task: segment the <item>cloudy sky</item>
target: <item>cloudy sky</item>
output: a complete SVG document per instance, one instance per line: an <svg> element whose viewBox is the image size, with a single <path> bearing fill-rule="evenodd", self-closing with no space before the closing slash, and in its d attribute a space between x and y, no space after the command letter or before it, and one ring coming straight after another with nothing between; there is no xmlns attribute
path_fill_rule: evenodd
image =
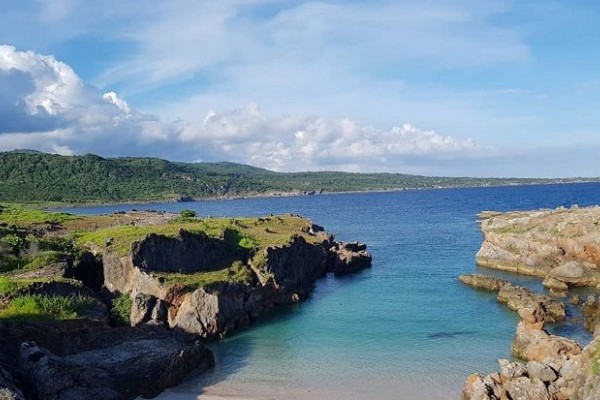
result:
<svg viewBox="0 0 600 400"><path fill-rule="evenodd" d="M2 0L0 19L0 151L27 148L64 154L96 153L105 156L154 156L181 161L234 161L282 171L313 170L381 171L441 175L500 176L600 176L600 28L600 1L437 0L405 1L183 0L89 1L67 0Z"/></svg>

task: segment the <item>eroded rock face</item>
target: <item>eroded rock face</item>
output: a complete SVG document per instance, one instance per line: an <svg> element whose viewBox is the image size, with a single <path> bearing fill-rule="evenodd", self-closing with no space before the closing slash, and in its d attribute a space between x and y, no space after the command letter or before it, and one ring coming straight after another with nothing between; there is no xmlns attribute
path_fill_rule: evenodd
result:
<svg viewBox="0 0 600 400"><path fill-rule="evenodd" d="M223 239L210 238L203 233L190 233L184 230L180 230L179 234L176 238L167 237L163 235L151 234L141 241L132 243L131 259L134 265L144 271L153 271L183 273L190 273L211 270L232 256L231 252Z"/></svg>
<svg viewBox="0 0 600 400"><path fill-rule="evenodd" d="M459 275L459 280L464 283L471 286L478 288L497 292L510 282L506 280L501 279L478 274Z"/></svg>
<svg viewBox="0 0 600 400"><path fill-rule="evenodd" d="M498 301L506 303L508 307L518 312L522 309L528 308L537 310L539 321L554 322L564 320L566 316L565 311L565 307L563 303L548 296L537 294L526 288L513 285L509 283L501 288L497 297Z"/></svg>
<svg viewBox="0 0 600 400"><path fill-rule="evenodd" d="M485 239L476 257L479 265L530 275L545 277L549 275L567 284L585 286L596 286L600 281L600 207L574 208L569 209L561 208L554 210L484 214L480 215L480 224Z"/></svg>
<svg viewBox="0 0 600 400"><path fill-rule="evenodd" d="M193 369L206 369L215 364L212 354L197 341L184 342L166 336L159 338L137 339L115 344L109 347L85 351L65 356L58 356L32 342L22 343L19 360L19 370L32 394L40 400L61 399L130 399L140 396L154 396L165 388L179 383Z"/></svg>
<svg viewBox="0 0 600 400"><path fill-rule="evenodd" d="M365 244L360 244L357 242L348 243L344 242L337 242L330 246L328 249L330 256L328 260L327 267L328 272L332 272L337 275L341 275L356 272L371 266L372 259L370 254L367 252Z"/></svg>

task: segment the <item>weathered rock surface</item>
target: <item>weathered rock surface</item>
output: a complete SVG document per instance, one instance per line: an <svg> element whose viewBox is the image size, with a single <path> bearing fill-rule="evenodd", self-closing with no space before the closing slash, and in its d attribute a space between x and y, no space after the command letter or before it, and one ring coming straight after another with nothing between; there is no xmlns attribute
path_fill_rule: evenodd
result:
<svg viewBox="0 0 600 400"><path fill-rule="evenodd" d="M573 207L569 209L563 208L539 211L480 214L480 225L484 235L484 241L476 257L478 265L542 277L550 276L569 285L580 286L597 286L600 280L600 206L583 208Z"/></svg>
<svg viewBox="0 0 600 400"><path fill-rule="evenodd" d="M547 316L547 312L541 305L536 308L523 308L519 310L519 314L522 318L517 327L516 333L511 346L511 351L512 355L524 360L531 361L567 360L581 352L581 348L575 341L558 336L551 335L543 329Z"/></svg>
<svg viewBox="0 0 600 400"><path fill-rule="evenodd" d="M371 255L366 250L366 245L355 242L350 243L338 242L330 246L328 250L330 255L327 267L328 272L332 272L337 275L353 273L368 267L371 265Z"/></svg>
<svg viewBox="0 0 600 400"><path fill-rule="evenodd" d="M566 316L564 304L548 296L537 294L526 288L509 284L502 286L497 297L498 301L506 303L508 307L518 312L522 309L527 308L537 309L539 319L546 322L555 322L564 320Z"/></svg>
<svg viewBox="0 0 600 400"><path fill-rule="evenodd" d="M477 288L498 292L497 300L502 303L506 303L508 307L518 312L522 309L529 308L536 310L537 316L535 317L547 322L557 322L565 319L565 307L563 303L545 295L537 294L526 288L514 285L506 280L496 278L478 274L462 275L458 278L464 283Z"/></svg>
<svg viewBox="0 0 600 400"><path fill-rule="evenodd" d="M214 363L213 355L193 336L158 329L110 328L91 321L78 320L59 322L46 321L22 322L0 321L0 335L3 339L0 348L6 355L14 376L18 376L29 397L39 399L130 399L140 396L153 396L167 387L180 383L190 371L210 368ZM41 339L35 345L33 339Z"/></svg>
<svg viewBox="0 0 600 400"><path fill-rule="evenodd" d="M218 257L232 257L224 253L227 248L215 239L208 239L202 235L196 240L193 234L181 231L177 238L164 238L154 235L132 245L132 254L121 257L108 245L103 255L105 285L109 292L129 293L133 300L131 319L133 325L162 325L192 333L208 339L223 337L230 332L247 326L267 310L279 304L287 304L300 301L307 297L313 289L315 280L329 272L337 274L352 273L371 265L371 256L366 250L366 245L357 243L337 243L318 226L314 225L307 229L315 232L311 234L322 238L322 244L309 243L302 235L294 235L286 245L266 247L261 255L259 265L247 265L254 278L254 282L225 282L209 284L191 291L183 287L163 285L160 279L153 275L153 271L180 271L179 263L185 261L188 265L195 265L201 271L213 264ZM202 257L207 257L213 261L197 261ZM166 262L167 267L158 266Z"/></svg>
<svg viewBox="0 0 600 400"><path fill-rule="evenodd" d="M596 299L592 301L587 301L583 304L581 306L584 318L584 326L588 331L593 332L600 326L600 300Z"/></svg>
<svg viewBox="0 0 600 400"><path fill-rule="evenodd" d="M460 275L459 278L462 282L466 284L474 287L497 292L510 282L506 280L501 279L487 276L479 274L468 274Z"/></svg>
<svg viewBox="0 0 600 400"><path fill-rule="evenodd" d="M500 372L485 376L474 374L468 377L462 393L463 400L496 400L500 399L545 400L592 400L600 398L600 376L598 372L598 354L597 342L593 341L582 350L577 343L568 339L547 334L543 328L544 321L538 319L539 310L531 309L522 309L519 314L524 318L518 325L512 349L513 355L527 361L527 364L505 360L499 360Z"/></svg>

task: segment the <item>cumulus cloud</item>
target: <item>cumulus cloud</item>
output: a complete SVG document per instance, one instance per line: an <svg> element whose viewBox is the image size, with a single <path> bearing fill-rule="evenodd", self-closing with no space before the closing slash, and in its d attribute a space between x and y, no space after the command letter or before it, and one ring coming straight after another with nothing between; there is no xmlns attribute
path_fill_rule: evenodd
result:
<svg viewBox="0 0 600 400"><path fill-rule="evenodd" d="M363 125L351 120L291 115L273 118L265 116L257 104L251 103L240 109L222 112L211 111L198 123L181 121L165 122L152 115L136 111L114 92L102 93L92 86L85 84L72 68L51 56L19 51L11 46L0 46L0 132L0 150L19 148L30 148L64 154L73 154L91 152L109 156L124 155L158 156L176 160L229 160L284 171L329 169L374 170L398 169L408 160L416 157L433 158L463 157L477 149L472 139L461 140L404 124L385 130Z"/></svg>

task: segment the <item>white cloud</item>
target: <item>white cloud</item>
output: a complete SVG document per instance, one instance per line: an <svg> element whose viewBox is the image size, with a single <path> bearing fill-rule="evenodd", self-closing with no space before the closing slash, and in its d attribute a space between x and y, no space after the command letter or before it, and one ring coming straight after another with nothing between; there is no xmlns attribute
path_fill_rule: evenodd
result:
<svg viewBox="0 0 600 400"><path fill-rule="evenodd" d="M431 131L424 131L407 124L384 130L362 125L349 119L336 119L313 116L286 116L273 118L265 116L257 104L251 103L240 109L224 112L210 111L202 122L163 122L157 117L134 110L114 92L101 93L95 88L85 84L69 66L50 56L18 51L13 46L0 46L0 73L19 77L19 82L0 78L0 111L16 107L21 114L14 118L10 112L4 113L6 119L0 122L0 151L16 148L30 148L66 154L91 152L106 155L136 155L159 156L177 160L196 159L237 161L278 170L354 169L365 170L389 169L400 166L406 157L461 157L477 149L472 140L460 140ZM27 121L41 119L38 126Z"/></svg>

